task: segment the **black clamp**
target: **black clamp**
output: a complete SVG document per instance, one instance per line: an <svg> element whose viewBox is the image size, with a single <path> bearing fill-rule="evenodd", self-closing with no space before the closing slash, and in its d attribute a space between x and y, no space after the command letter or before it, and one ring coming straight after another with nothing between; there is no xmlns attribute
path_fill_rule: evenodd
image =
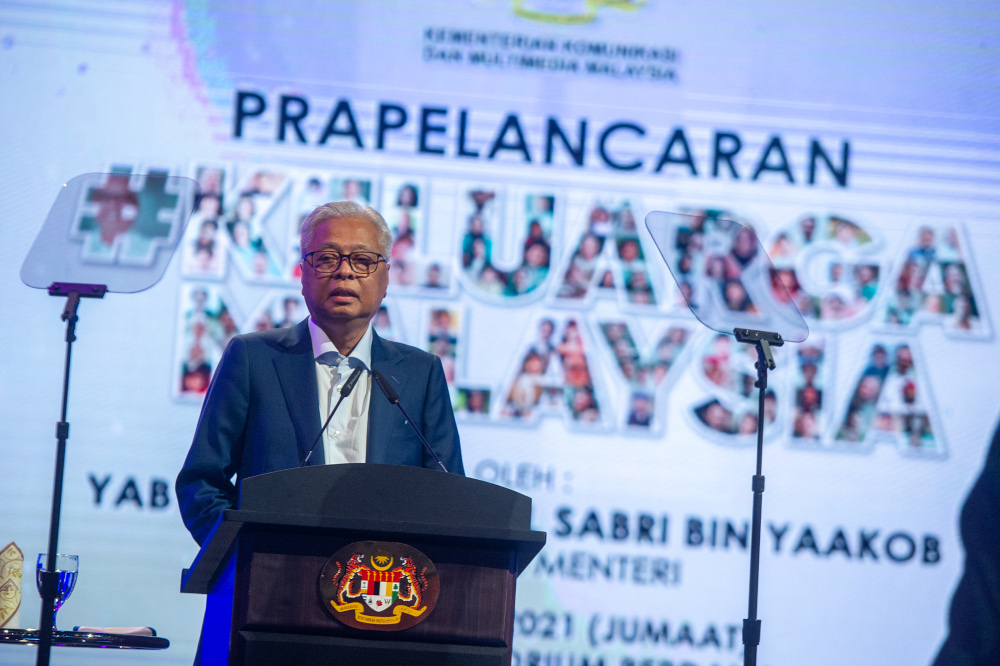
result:
<svg viewBox="0 0 1000 666"><path fill-rule="evenodd" d="M744 646L756 646L760 644L761 628L761 620L757 619L757 620L743 619L742 638Z"/></svg>
<svg viewBox="0 0 1000 666"><path fill-rule="evenodd" d="M767 368L771 370L775 369L775 364L770 346L782 346L785 342L779 333L740 328L735 328L734 331L735 336L739 342L750 343L755 344L761 351L766 362ZM758 368L758 374L760 374L760 368Z"/></svg>

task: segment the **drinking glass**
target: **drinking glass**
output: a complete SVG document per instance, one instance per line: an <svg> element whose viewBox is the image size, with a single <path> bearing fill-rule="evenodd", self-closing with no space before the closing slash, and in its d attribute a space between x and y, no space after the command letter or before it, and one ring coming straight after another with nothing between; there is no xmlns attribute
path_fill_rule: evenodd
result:
<svg viewBox="0 0 1000 666"><path fill-rule="evenodd" d="M55 572L58 576L53 615L53 631L57 631L55 619L56 613L64 602L70 595L74 589L78 574L79 558L75 555L56 554ZM38 556L36 571L36 583L40 596L42 593L42 573L47 571L48 559L48 554L43 553Z"/></svg>

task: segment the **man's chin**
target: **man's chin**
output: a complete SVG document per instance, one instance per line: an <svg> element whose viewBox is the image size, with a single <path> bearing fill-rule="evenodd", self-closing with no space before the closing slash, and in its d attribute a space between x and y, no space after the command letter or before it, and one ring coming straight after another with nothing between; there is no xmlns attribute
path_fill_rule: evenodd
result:
<svg viewBox="0 0 1000 666"><path fill-rule="evenodd" d="M322 318L330 323L341 324L362 320L367 322L371 317L365 313L361 312L357 302L349 305L326 307L322 310Z"/></svg>
<svg viewBox="0 0 1000 666"><path fill-rule="evenodd" d="M335 306L324 308L324 313L328 318L338 320L347 320L359 317L356 306L344 305L342 306Z"/></svg>

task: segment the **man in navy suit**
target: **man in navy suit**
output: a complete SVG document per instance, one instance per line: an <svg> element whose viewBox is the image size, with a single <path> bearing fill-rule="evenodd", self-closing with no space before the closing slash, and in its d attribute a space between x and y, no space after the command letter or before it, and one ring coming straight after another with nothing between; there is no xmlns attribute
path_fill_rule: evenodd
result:
<svg viewBox="0 0 1000 666"><path fill-rule="evenodd" d="M304 220L301 231L302 293L311 316L294 327L236 336L227 346L209 388L190 450L175 485L183 521L198 543L202 544L223 511L236 506L238 495L232 480L298 466L309 455L309 465L361 462L438 467L394 405L390 404L375 386L370 372L377 369L394 387L404 408L451 473L464 474L458 433L441 361L435 356L410 346L380 339L370 324L387 292L392 235L381 214L369 207L345 201L321 205ZM363 371L355 388L347 395L318 442L321 429L349 375L359 366Z"/></svg>

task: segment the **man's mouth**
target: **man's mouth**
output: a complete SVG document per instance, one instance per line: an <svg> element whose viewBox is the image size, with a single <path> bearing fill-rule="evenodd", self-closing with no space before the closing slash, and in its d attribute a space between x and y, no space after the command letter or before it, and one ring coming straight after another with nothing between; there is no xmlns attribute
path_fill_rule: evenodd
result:
<svg viewBox="0 0 1000 666"><path fill-rule="evenodd" d="M357 298L357 294L351 290L344 288L334 288L329 294L331 298Z"/></svg>

